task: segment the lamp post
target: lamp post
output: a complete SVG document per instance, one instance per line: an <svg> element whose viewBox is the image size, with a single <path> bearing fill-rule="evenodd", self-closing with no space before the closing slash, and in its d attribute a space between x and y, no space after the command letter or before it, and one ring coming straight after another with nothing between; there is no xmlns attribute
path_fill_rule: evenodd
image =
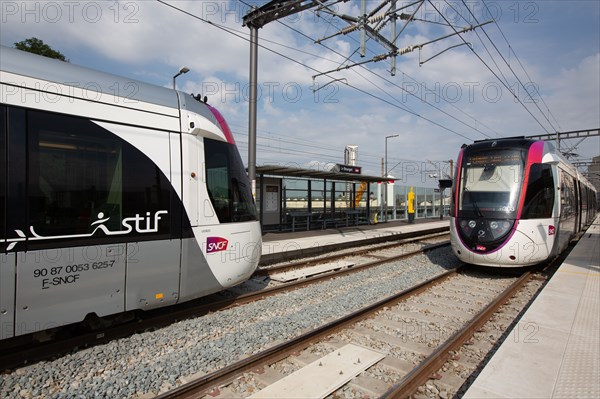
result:
<svg viewBox="0 0 600 399"><path fill-rule="evenodd" d="M173 88L175 91L176 87L176 79L177 77L190 71L190 70L188 67L184 66L183 67L182 66L177 74L173 76L172 81Z"/></svg>
<svg viewBox="0 0 600 399"><path fill-rule="evenodd" d="M398 137L399 133L394 135L386 136L385 139L385 173L384 178L387 178L388 172L387 151L387 142L389 138ZM385 180L384 182L385 186L384 191L384 202L383 200L384 206L384 215L383 219L386 223L387 219L387 192L388 184Z"/></svg>

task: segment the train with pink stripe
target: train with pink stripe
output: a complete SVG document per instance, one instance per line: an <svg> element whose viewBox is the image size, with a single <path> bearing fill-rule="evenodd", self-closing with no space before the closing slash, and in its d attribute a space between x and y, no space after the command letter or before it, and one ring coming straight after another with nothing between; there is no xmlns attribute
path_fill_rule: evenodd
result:
<svg viewBox="0 0 600 399"><path fill-rule="evenodd" d="M247 280L258 266L262 244L262 235L249 179L230 129L220 112L198 96L0 46L0 340L30 334L47 334L60 326L82 322L94 326L129 318L138 312L179 304L220 291Z"/></svg>
<svg viewBox="0 0 600 399"><path fill-rule="evenodd" d="M596 215L597 192L587 179L548 141L539 141L518 137L514 138L486 140L463 146L458 157L452 191L451 218L450 232L453 252L465 263L494 267L515 267L530 266L555 257L567 248L570 241L587 228Z"/></svg>

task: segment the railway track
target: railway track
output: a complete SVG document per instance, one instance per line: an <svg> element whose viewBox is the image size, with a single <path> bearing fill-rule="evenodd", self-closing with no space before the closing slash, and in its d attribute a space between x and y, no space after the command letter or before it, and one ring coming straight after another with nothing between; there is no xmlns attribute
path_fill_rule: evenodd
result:
<svg viewBox="0 0 600 399"><path fill-rule="evenodd" d="M379 244L359 246L354 248L336 251L332 253L319 256L286 262L264 265L260 265L253 277L271 276L279 273L283 273L301 268L357 257L374 258L378 258L382 259L401 254L401 252L407 252L409 247L411 251L429 245L449 240L449 234L446 230L446 232L427 234L417 237L399 240L395 242Z"/></svg>
<svg viewBox="0 0 600 399"><path fill-rule="evenodd" d="M259 268L249 280L240 285L222 293L226 296L242 296L249 292L269 292L272 288L284 285L281 289L288 289L317 281L349 273L355 270L376 266L391 261L398 260L440 247L449 245L449 232L427 234L421 237L405 239L398 242L358 247L351 251L343 250L331 255L321 256L300 261L277 264Z"/></svg>
<svg viewBox="0 0 600 399"><path fill-rule="evenodd" d="M202 376L160 396L160 398L235 397L273 398L280 397L405 397L415 394L425 397L440 392L440 384L427 386L430 377L439 378L437 371L448 361L454 364L460 361L459 348L476 334L482 332L482 326L532 278L530 271L519 277L500 277L471 272L452 270L393 296L278 345L215 372ZM443 394L452 396L450 391L461 388L444 381Z"/></svg>
<svg viewBox="0 0 600 399"><path fill-rule="evenodd" d="M248 282L231 290L176 307L147 312L144 318L133 322L92 331L71 333L72 326L60 330L58 334L67 335L67 338L38 343L20 339L8 343L2 343L0 358L0 370L6 370L48 359L81 349L105 343L140 332L152 330L167 326L177 321L201 316L213 312L253 302L274 295L381 265L388 262L409 257L447 245L447 241L427 245L427 241L440 239L448 234L441 234L427 235L423 238L414 238L395 243L369 246L352 252L353 259L351 267L327 269L315 275L305 276L282 283L274 281L268 286L264 282L265 277L270 280L270 273L281 272L292 269L297 270L341 259L350 255L349 253L326 256L304 262L297 262L293 264L271 266L268 272L260 272ZM256 283L256 279L263 280Z"/></svg>
<svg viewBox="0 0 600 399"><path fill-rule="evenodd" d="M65 395L87 397L98 392L121 397L153 397L204 379L224 370L232 370L243 358L246 362L255 354L269 352L277 359L264 362L263 368L250 368L227 381L209 384L205 391L180 396L248 397L326 354L345 356L342 344L354 344L374 352L383 352L384 357L333 392L329 397L359 397L394 396L390 391L423 360L431 356L442 341L454 335L449 327L456 327L457 316L437 324L424 323L416 316L433 317L441 304L424 297L413 297L418 309L406 310L413 318L395 321L406 324L402 327L383 328L370 322L375 316L365 313L358 327L339 332L322 332L323 337L313 337L315 342L299 346L289 355L277 353L278 346L299 335L307 336L320 326L329 326L345 315L362 312L368 306L393 293L426 290L421 282L454 267L455 258L447 248L442 248L400 261L383 262L381 268L373 267L335 278L323 278L322 284L307 284L304 289L282 290L280 294L240 306L229 306L223 310L175 323L160 331L136 334L126 339L111 342L17 370L3 372L0 397L49 397ZM512 299L482 327L475 328L471 339L457 349L451 350L437 372L423 374L428 379L419 386L413 381L413 398L436 397L449 397L466 389L491 348L500 338L542 284L545 277L536 277L517 294L518 304ZM429 339L433 335L436 339L429 342L416 341L431 351L416 351L411 346L399 360L389 355L381 338L395 329L397 333L395 347L402 348L397 340L411 342L410 334ZM486 279L516 280L514 276L496 276L498 269L483 273L470 269L468 277L473 278L472 294L484 290ZM433 291L444 305L453 302L454 312L478 313L463 308L469 302L464 297L455 302L440 294L439 286ZM531 339L530 325L522 329L524 339ZM23 380L38 382L23 390ZM397 305L380 303L383 312ZM52 381L71 381L66 386ZM450 290L450 296L457 296L456 290ZM370 257L379 260L382 254ZM347 375L352 371L338 370Z"/></svg>

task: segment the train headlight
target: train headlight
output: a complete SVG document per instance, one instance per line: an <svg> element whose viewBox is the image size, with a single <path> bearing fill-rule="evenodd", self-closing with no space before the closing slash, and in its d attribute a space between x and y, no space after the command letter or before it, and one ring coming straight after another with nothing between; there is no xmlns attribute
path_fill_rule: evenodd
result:
<svg viewBox="0 0 600 399"><path fill-rule="evenodd" d="M510 228L511 224L507 221L498 221L492 220L494 221L489 221L489 227L493 238L496 239L502 236L507 233Z"/></svg>
<svg viewBox="0 0 600 399"><path fill-rule="evenodd" d="M470 236L475 228L476 228L478 224L476 220L463 219L459 221L460 229L465 236Z"/></svg>

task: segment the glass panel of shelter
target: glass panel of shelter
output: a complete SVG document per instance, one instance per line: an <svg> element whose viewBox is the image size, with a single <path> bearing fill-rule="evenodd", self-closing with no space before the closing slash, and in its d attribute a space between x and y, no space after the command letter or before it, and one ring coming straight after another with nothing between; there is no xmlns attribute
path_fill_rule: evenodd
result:
<svg viewBox="0 0 600 399"><path fill-rule="evenodd" d="M284 178L282 191L283 195L283 201L282 224L295 229L299 226L305 227L327 227L355 224L361 221L366 221L366 211L368 195L364 195L358 203L353 202L356 196L357 184L353 182L347 182L324 180L310 180L298 178ZM363 218L356 214L356 210L363 210L365 214ZM311 216L310 221L306 220L308 212ZM304 224L310 222L310 226Z"/></svg>
<svg viewBox="0 0 600 399"><path fill-rule="evenodd" d="M328 227L359 223L365 223L374 215L366 215L367 202L371 198L377 198L375 194L365 192L360 201L355 202L356 194L361 183L340 181L286 177L282 179L282 225L291 228L294 217L296 229ZM416 198L415 204L416 218L429 218L439 216L440 208L441 194L431 187L419 187L413 186ZM393 185L394 194L392 203L388 204L388 214L387 220L402 220L408 218L406 201L410 186ZM371 212L378 212L378 221L383 220L380 207L376 199L370 202ZM371 185L369 189L373 192L376 186ZM356 212L365 212L357 216ZM310 212L310 223L307 216Z"/></svg>

